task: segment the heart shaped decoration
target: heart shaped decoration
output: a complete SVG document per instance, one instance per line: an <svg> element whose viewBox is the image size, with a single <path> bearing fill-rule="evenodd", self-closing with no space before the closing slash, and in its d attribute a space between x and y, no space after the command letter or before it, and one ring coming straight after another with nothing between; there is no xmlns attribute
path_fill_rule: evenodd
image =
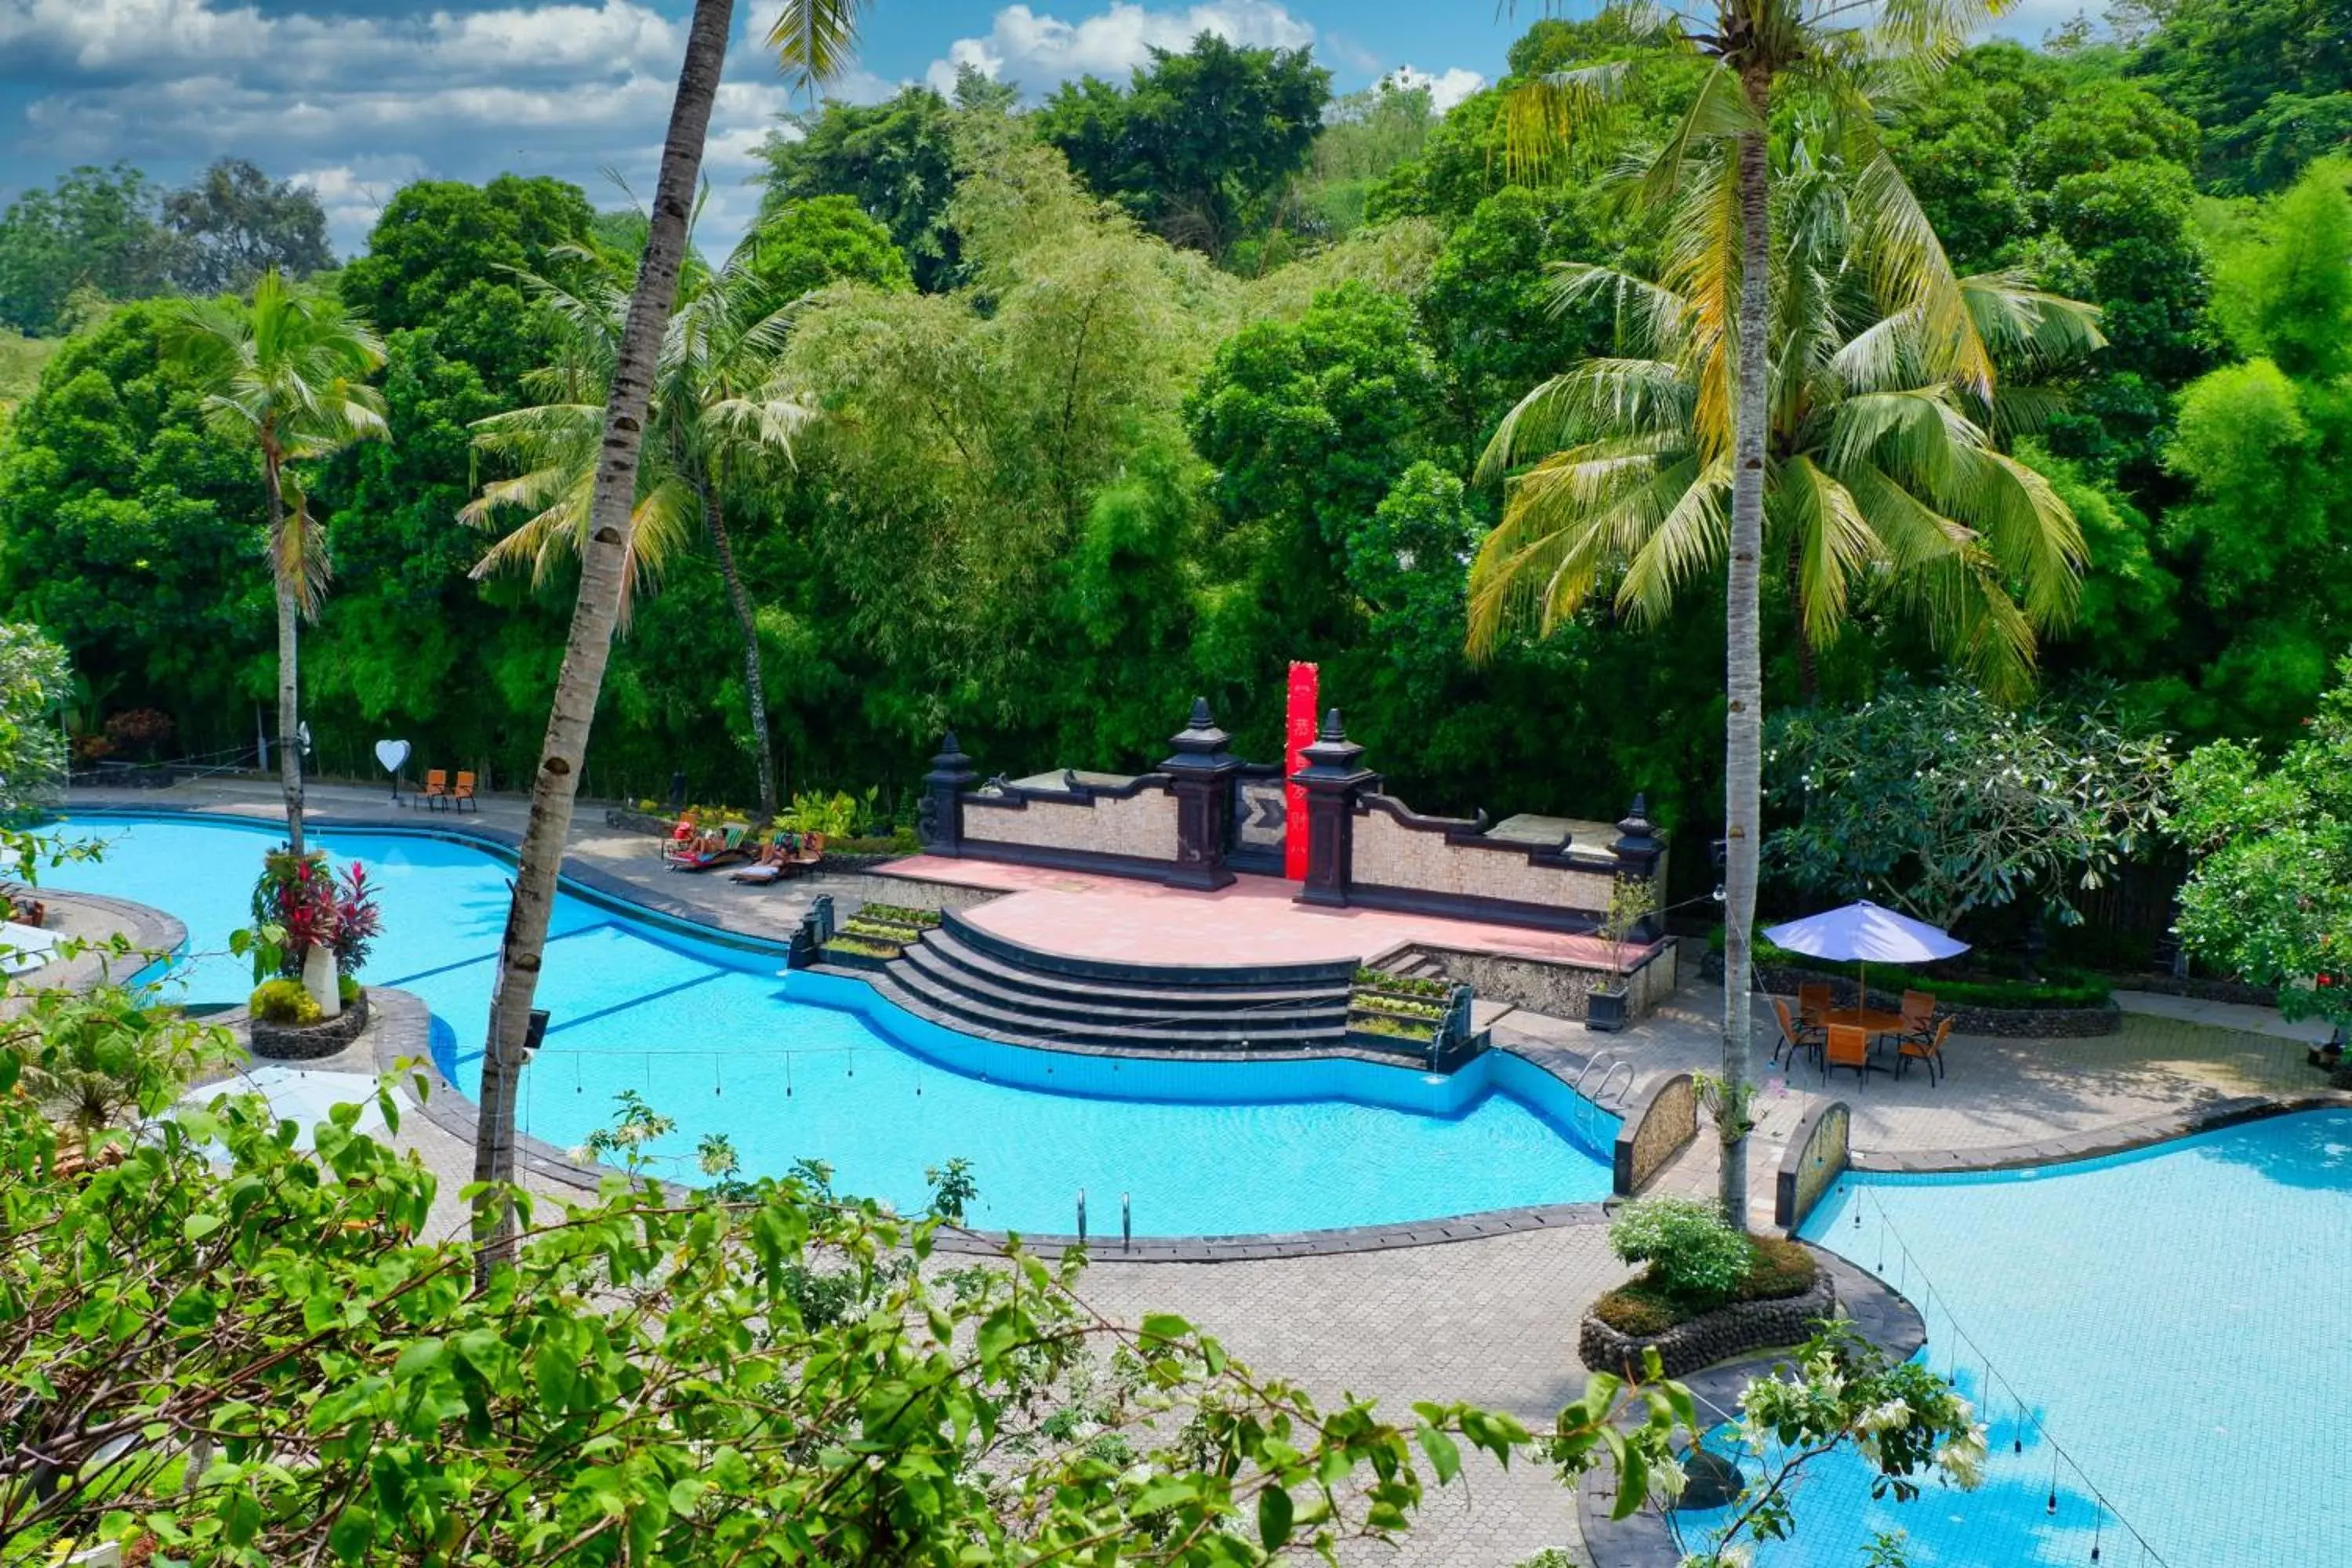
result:
<svg viewBox="0 0 2352 1568"><path fill-rule="evenodd" d="M411 745L408 741L400 739L386 739L375 742L374 753L386 771L396 775L411 755Z"/></svg>

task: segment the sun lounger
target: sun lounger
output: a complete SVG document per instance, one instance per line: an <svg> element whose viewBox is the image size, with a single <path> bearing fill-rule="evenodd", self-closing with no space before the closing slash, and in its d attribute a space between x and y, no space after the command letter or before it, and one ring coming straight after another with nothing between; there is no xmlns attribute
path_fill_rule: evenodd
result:
<svg viewBox="0 0 2352 1568"><path fill-rule="evenodd" d="M825 844L825 836L821 833L811 832L801 837L800 844L792 862L796 868L803 870L813 868L822 863Z"/></svg>
<svg viewBox="0 0 2352 1568"><path fill-rule="evenodd" d="M761 849L752 863L731 873L732 881L758 885L764 885L783 879L791 875L793 866L791 857L796 852L789 835L778 835Z"/></svg>
<svg viewBox="0 0 2352 1568"><path fill-rule="evenodd" d="M748 826L730 826L722 836L703 835L689 841L677 852L665 856L671 870L703 871L747 858L751 853L747 847Z"/></svg>

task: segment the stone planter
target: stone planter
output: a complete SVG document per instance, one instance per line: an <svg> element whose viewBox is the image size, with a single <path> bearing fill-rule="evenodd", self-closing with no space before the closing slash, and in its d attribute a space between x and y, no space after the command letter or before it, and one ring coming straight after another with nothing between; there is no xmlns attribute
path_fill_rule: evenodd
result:
<svg viewBox="0 0 2352 1568"><path fill-rule="evenodd" d="M1581 1321L1578 1342L1579 1353L1587 1369L1641 1375L1644 1349L1657 1349L1667 1377L1677 1377L1748 1352L1799 1344L1811 1337L1814 1322L1835 1315L1836 1291L1830 1269L1817 1260L1816 1279L1811 1289L1798 1296L1772 1300L1733 1303L1680 1324L1654 1337L1624 1334L1589 1312Z"/></svg>
<svg viewBox="0 0 2352 1568"><path fill-rule="evenodd" d="M1628 992L1622 985L1615 989L1597 988L1588 993L1586 999L1586 1027L1600 1032L1619 1032L1626 1026L1630 1011Z"/></svg>
<svg viewBox="0 0 2352 1568"><path fill-rule="evenodd" d="M249 1046L254 1057L278 1060L310 1060L336 1055L352 1042L364 1028L370 1011L365 989L337 1017L307 1026L278 1025L253 1017L249 1026Z"/></svg>
<svg viewBox="0 0 2352 1568"><path fill-rule="evenodd" d="M882 973L901 953L895 952L887 957L851 950L829 944L822 948L822 959L824 963L839 968ZM866 942L873 939L860 938Z"/></svg>

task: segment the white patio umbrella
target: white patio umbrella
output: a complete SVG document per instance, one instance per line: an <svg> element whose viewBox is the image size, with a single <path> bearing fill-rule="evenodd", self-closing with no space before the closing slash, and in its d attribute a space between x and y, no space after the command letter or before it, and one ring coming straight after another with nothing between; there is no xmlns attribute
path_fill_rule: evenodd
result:
<svg viewBox="0 0 2352 1568"><path fill-rule="evenodd" d="M1864 966L1861 976L1861 1005L1867 1006L1866 964L1871 962L1902 964L1927 963L1966 952L1970 946L1931 926L1864 900L1765 929L1763 935L1775 945L1791 952L1834 961L1853 961Z"/></svg>

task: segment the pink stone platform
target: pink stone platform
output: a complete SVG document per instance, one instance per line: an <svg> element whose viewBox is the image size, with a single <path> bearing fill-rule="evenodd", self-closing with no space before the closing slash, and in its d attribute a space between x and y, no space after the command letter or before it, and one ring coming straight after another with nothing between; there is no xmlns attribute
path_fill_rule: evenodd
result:
<svg viewBox="0 0 2352 1568"><path fill-rule="evenodd" d="M1598 939L1490 923L1361 909L1321 909L1295 903L1299 883L1248 875L1213 894L1178 889L1142 880L961 858L918 856L882 866L883 875L996 890L1003 895L963 912L968 920L1005 939L1060 955L1145 964L1218 966L1373 959L1408 943L1422 942L1461 950L1602 967L1608 963L1608 945Z"/></svg>

